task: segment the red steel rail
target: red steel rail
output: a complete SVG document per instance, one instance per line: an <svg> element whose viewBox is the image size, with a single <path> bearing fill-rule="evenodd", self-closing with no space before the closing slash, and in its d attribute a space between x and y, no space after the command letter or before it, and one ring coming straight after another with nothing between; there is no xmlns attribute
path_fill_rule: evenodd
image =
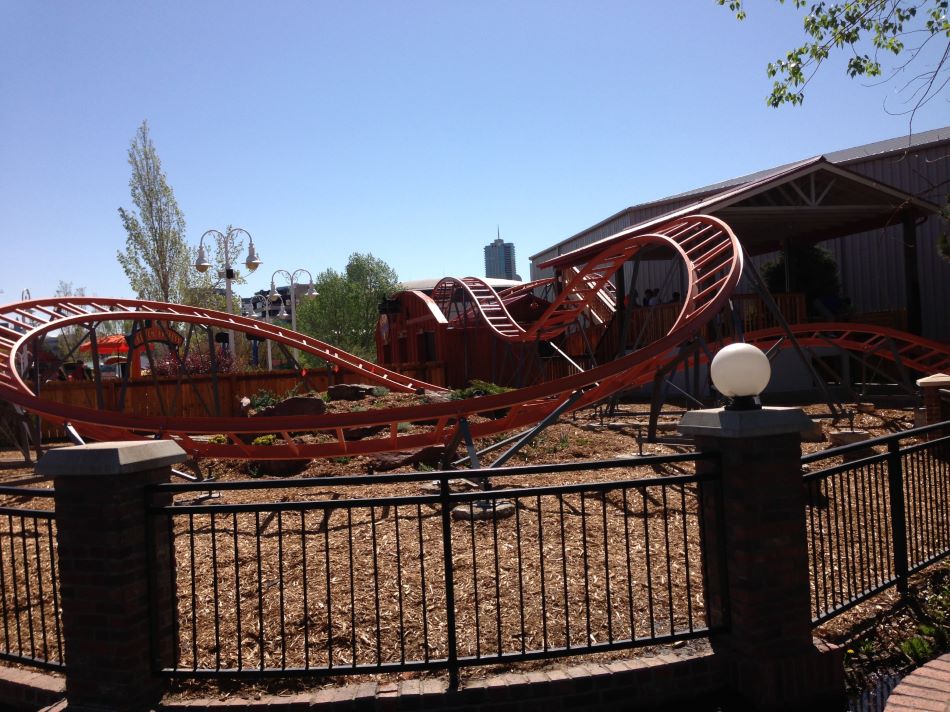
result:
<svg viewBox="0 0 950 712"><path fill-rule="evenodd" d="M395 391L409 392L445 390L372 364L317 340L273 324L206 309L148 301L78 297L34 300L0 307L0 396L54 422L68 422L90 438L115 440L162 437L173 439L194 456L270 459L310 458L409 450L454 441L461 420L504 412L503 417L470 420L472 436L479 437L539 422L579 389L583 394L571 407L577 408L594 403L620 389L647 382L676 346L696 333L723 308L742 275L742 248L727 225L715 218L699 215L679 218L644 234L631 230L577 271L542 317L528 328L512 334L496 329L505 338L524 341L556 337L598 295L592 286L606 284L624 261L648 246L660 245L676 253L684 262L689 283L680 313L668 334L643 348L585 372L500 394L461 400L443 400L390 409L314 416L286 416L258 419L231 417L183 417L140 415L53 403L34 393L16 371L17 356L35 336L70 325L90 326L103 320L151 320L192 323L264 337L311 354ZM471 289L481 315L502 301L489 287L486 293L476 281L454 280L452 286ZM348 441L347 432L369 426L384 426L380 435ZM255 434L280 433L279 444L268 446L246 444ZM412 433L400 433L401 422L419 425ZM224 435L224 444L211 439L209 435Z"/></svg>

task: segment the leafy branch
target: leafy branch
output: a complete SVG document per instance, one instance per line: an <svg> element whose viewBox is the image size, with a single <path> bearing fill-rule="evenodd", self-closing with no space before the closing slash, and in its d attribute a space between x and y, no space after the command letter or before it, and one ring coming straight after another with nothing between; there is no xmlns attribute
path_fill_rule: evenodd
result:
<svg viewBox="0 0 950 712"><path fill-rule="evenodd" d="M772 91L766 99L768 106L799 105L804 101L805 89L826 59L836 50L849 49L851 53L845 70L849 77L881 78L884 73L881 56L907 57L895 69L888 81L904 71L914 62L926 66L900 88L911 108L895 113L910 114L912 120L917 110L942 92L950 81L950 20L948 16L948 0L922 0L918 2L899 0L849 0L844 2L819 2L811 4L802 20L806 40L766 66L767 77L774 79ZM720 6L728 6L739 21L747 17L743 0L716 0ZM796 9L806 8L807 0L789 0ZM911 37L922 39L917 45L908 45Z"/></svg>

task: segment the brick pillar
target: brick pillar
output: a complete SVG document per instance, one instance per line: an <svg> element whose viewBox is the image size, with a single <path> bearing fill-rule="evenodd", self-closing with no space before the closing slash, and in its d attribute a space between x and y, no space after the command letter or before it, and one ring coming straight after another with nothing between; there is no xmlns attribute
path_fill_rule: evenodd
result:
<svg viewBox="0 0 950 712"><path fill-rule="evenodd" d="M168 481L171 464L187 459L180 447L169 440L119 443L103 443L50 450L38 464L38 473L54 478L56 518L68 709L80 711L105 710L127 711L147 709L161 694L161 681L153 672L153 650L167 652L171 643L169 619L171 609L168 551L153 559L151 570L157 584L150 599L144 485ZM153 541L164 541L161 532L152 531ZM153 611L163 613L156 624Z"/></svg>
<svg viewBox="0 0 950 712"><path fill-rule="evenodd" d="M712 636L715 653L725 657L729 685L751 710L839 709L844 696L843 662L840 649L816 645L812 638L805 514L805 501L801 467L800 434L813 428L811 420L799 409L771 408L745 411L711 410L687 412L678 430L694 437L698 451L719 453L721 462L721 507L710 506L720 495L707 486L704 493L704 549L709 568L709 612L711 624L726 622L726 632Z"/></svg>
<svg viewBox="0 0 950 712"><path fill-rule="evenodd" d="M925 424L929 425L950 420L950 404L945 403L942 399L939 392L941 389L950 390L950 375L940 373L917 380L916 383L921 390L923 404L925 411Z"/></svg>

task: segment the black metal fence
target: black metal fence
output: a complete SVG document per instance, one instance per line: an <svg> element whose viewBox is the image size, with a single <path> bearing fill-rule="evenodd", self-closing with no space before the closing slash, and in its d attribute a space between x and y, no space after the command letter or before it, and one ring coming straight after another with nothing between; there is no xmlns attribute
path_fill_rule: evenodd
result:
<svg viewBox="0 0 950 712"><path fill-rule="evenodd" d="M807 455L801 459L803 464L828 463L823 469L805 474L806 504L813 620L818 624L894 585L905 594L909 575L950 554L950 421Z"/></svg>
<svg viewBox="0 0 950 712"><path fill-rule="evenodd" d="M176 496L171 506L149 506L149 516L155 524L167 517L167 548L175 564L169 577L176 598L174 659L160 663L164 673L177 676L327 674L447 668L457 678L458 667L596 652L686 639L707 634L705 563L700 541L702 488L717 487L715 474L694 474L692 464L709 456L692 454L476 471L154 486L150 492ZM490 475L494 488L458 490L459 477L475 479ZM648 468L649 477L636 478L632 468ZM219 500L195 501L210 490ZM649 468L670 473L658 477Z"/></svg>
<svg viewBox="0 0 950 712"><path fill-rule="evenodd" d="M0 507L0 627L0 659L29 664L36 667L56 669L63 667L63 642L59 602L58 565L55 537L55 516L53 510L36 508L53 497L53 490L5 486L0 486L0 494L5 504Z"/></svg>

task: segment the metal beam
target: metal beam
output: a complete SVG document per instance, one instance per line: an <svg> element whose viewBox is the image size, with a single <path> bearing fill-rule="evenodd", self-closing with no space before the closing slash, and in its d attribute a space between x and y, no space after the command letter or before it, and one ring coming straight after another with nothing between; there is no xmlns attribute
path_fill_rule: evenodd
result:
<svg viewBox="0 0 950 712"><path fill-rule="evenodd" d="M503 454L494 462L488 467L495 469L502 467L505 463L525 446L529 444L535 437L549 425L554 422L575 402L581 397L583 391L579 389L570 394L569 398L551 412L533 428L522 436L515 445Z"/></svg>

